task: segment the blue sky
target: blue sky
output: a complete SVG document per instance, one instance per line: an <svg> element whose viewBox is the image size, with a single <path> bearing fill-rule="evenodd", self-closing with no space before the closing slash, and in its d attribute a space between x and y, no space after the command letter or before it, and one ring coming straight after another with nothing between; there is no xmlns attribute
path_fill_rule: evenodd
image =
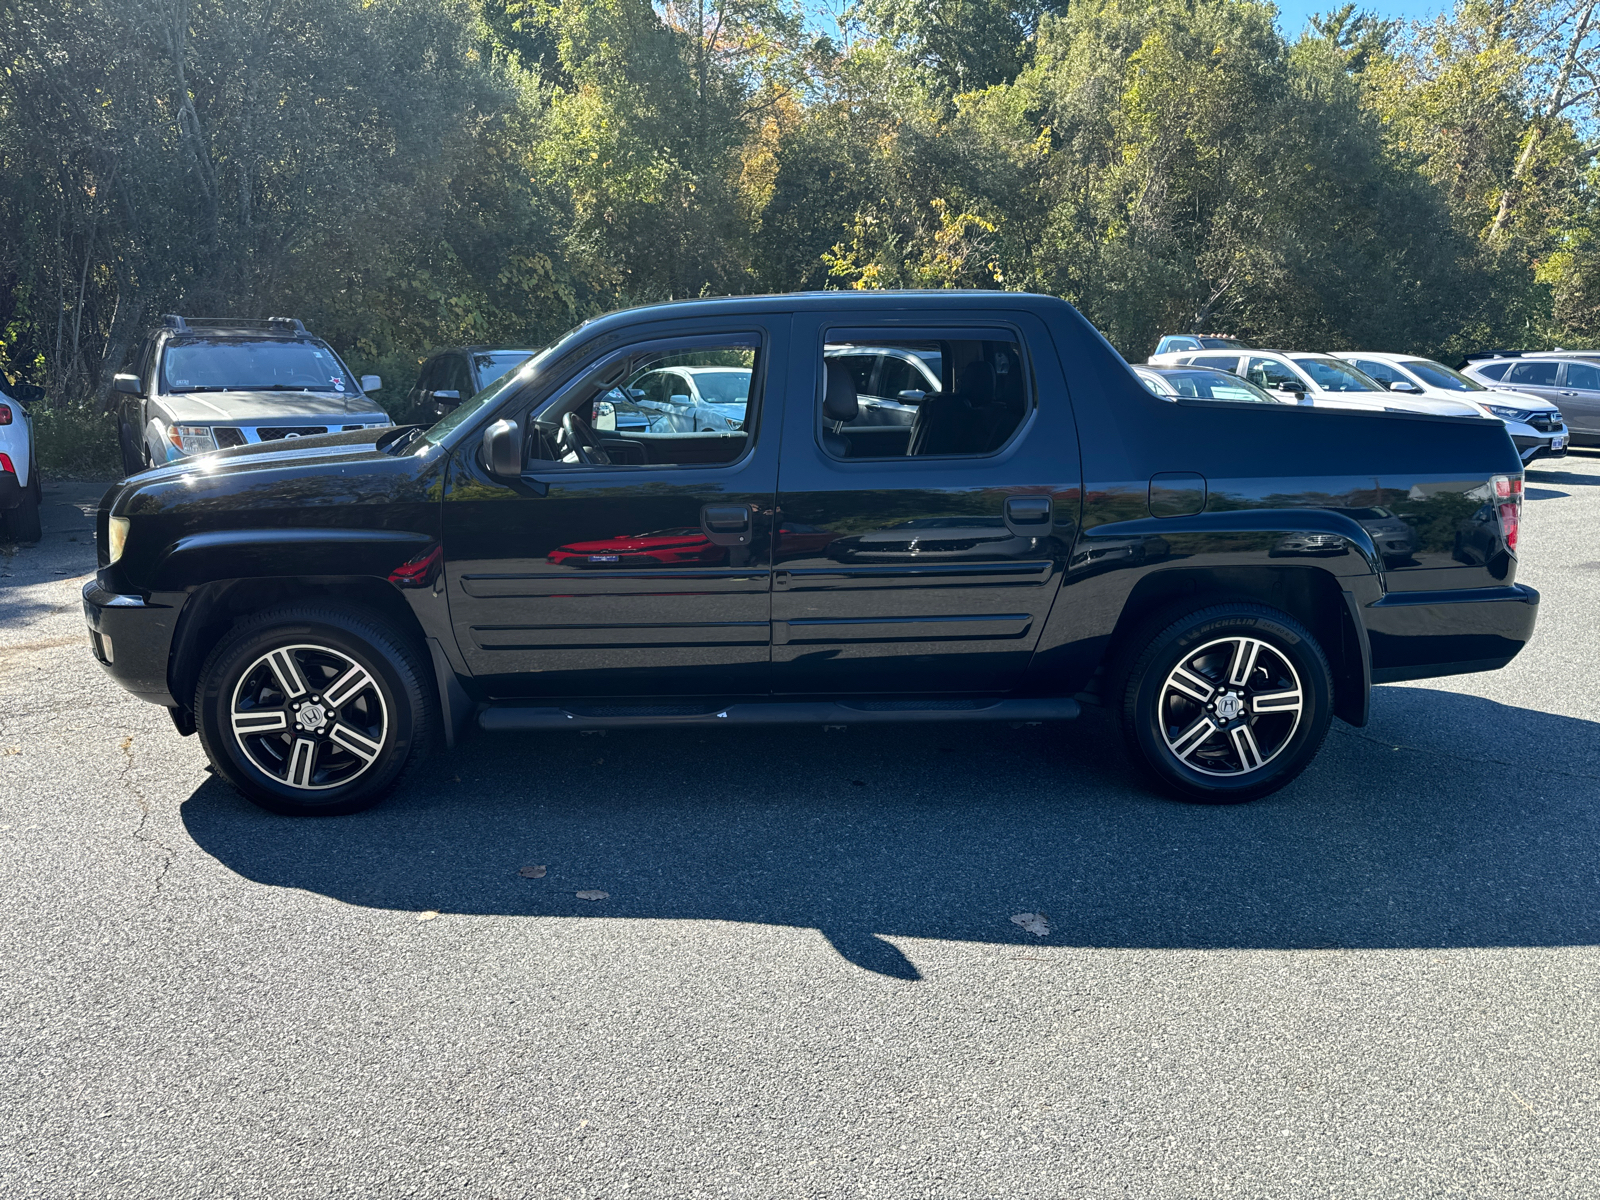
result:
<svg viewBox="0 0 1600 1200"><path fill-rule="evenodd" d="M1446 0L1371 0L1367 3L1357 0L1358 8L1367 9L1384 18L1398 18L1409 20L1431 17L1448 7ZM1340 5L1334 0L1277 0L1279 11L1279 27L1283 34L1291 40L1298 36L1312 14L1326 12Z"/></svg>

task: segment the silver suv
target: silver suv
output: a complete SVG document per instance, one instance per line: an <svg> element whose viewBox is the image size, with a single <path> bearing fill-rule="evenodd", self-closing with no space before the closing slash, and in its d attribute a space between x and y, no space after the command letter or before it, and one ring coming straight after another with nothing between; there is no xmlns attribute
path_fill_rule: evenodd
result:
<svg viewBox="0 0 1600 1200"><path fill-rule="evenodd" d="M128 475L189 456L244 445L392 425L389 416L365 393L382 386L379 376L354 377L328 344L309 334L299 320L278 317L262 321L187 318L168 314L163 327L143 340L128 371L115 376L113 396L123 468Z"/></svg>

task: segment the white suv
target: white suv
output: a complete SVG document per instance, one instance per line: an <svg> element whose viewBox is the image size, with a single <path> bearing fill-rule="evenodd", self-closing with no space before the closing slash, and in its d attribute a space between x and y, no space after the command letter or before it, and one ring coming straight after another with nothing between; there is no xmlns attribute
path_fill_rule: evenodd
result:
<svg viewBox="0 0 1600 1200"><path fill-rule="evenodd" d="M40 506L42 495L42 480L38 471L31 419L22 401L23 396L31 402L37 399L36 390L18 384L8 391L0 390L0 522L6 540L18 542L36 542L41 539Z"/></svg>
<svg viewBox="0 0 1600 1200"><path fill-rule="evenodd" d="M1351 351L1337 354L1394 392L1476 404L1489 416L1503 421L1525 465L1538 458L1566 456L1569 436L1560 408L1540 396L1511 389L1496 389L1435 361L1403 354Z"/></svg>
<svg viewBox="0 0 1600 1200"><path fill-rule="evenodd" d="M1485 418L1486 414L1475 404L1457 399L1441 400L1419 395L1391 392L1348 362L1328 354L1255 350L1190 353L1177 356L1181 365L1211 367L1232 372L1266 390L1286 396L1294 402L1314 406Z"/></svg>

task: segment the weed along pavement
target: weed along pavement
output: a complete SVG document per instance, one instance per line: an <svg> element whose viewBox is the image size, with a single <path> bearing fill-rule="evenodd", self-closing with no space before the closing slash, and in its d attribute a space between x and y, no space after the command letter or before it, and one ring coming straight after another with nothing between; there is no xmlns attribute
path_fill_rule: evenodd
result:
<svg viewBox="0 0 1600 1200"><path fill-rule="evenodd" d="M101 484L50 484L43 542L0 559L0 1196L1015 1196L1019 1197L1590 1195L1600 1088L1600 543L1600 453L1581 452L1530 469L1519 578L1544 595L1535 642L1504 671L1377 688L1367 729L1336 724L1325 753L1288 789L1248 806L1212 808L1174 803L1135 784L1101 712L1064 727L864 727L476 736L432 760L411 787L369 813L329 819L279 819L245 802L207 773L199 746L107 678L89 654L78 590L95 565L90 517Z"/></svg>

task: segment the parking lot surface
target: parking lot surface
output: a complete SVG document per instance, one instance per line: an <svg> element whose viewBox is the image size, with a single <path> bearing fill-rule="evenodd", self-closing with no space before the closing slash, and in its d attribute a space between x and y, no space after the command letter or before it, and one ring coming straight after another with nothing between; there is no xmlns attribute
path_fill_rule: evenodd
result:
<svg viewBox="0 0 1600 1200"><path fill-rule="evenodd" d="M45 541L0 559L0 1196L443 1196L1342 1197L1593 1196L1600 1126L1600 455L1581 452L1529 471L1520 578L1544 595L1535 642L1505 671L1378 688L1368 729L1336 725L1320 760L1286 791L1239 809L1185 806L1148 793L1131 773L1101 712L1064 726L737 730L477 737L434 760L406 792L365 815L297 822L258 811L210 776L197 743L107 679L90 656L77 592L95 564L89 516L101 485L49 485ZM1042 913L1043 937L1011 919Z"/></svg>

